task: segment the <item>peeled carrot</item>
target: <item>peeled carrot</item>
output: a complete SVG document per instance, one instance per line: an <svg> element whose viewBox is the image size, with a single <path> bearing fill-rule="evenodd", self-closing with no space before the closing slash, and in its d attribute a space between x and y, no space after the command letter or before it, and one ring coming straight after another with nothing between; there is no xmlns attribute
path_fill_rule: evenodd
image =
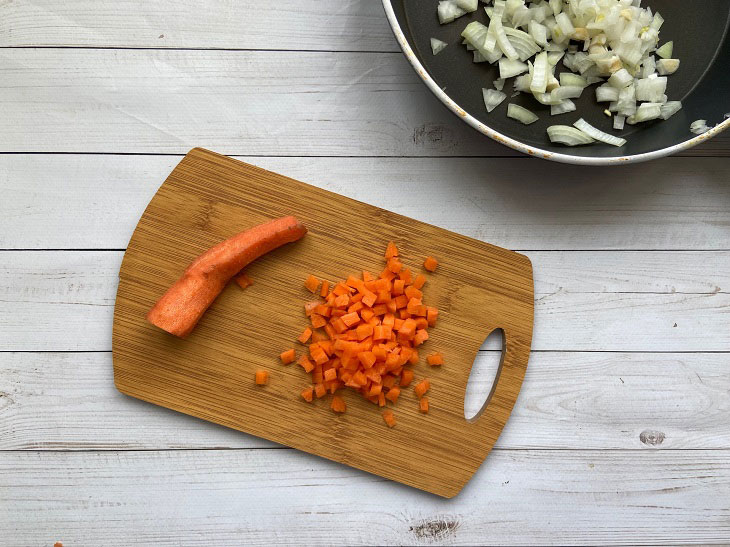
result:
<svg viewBox="0 0 730 547"><path fill-rule="evenodd" d="M438 366L443 365L444 361L443 359L443 355L439 353L435 353L428 356L427 357L427 363L432 366Z"/></svg>
<svg viewBox="0 0 730 547"><path fill-rule="evenodd" d="M428 413L429 409L429 402L428 397L424 396L419 400L419 408L420 412L424 413Z"/></svg>
<svg viewBox="0 0 730 547"><path fill-rule="evenodd" d="M264 370L257 370L255 373L255 384L261 386L265 385L268 383L269 375L268 371Z"/></svg>
<svg viewBox="0 0 730 547"><path fill-rule="evenodd" d="M280 358L283 364L288 364L292 363L295 359L295 351L294 349L290 349L285 351L280 354Z"/></svg>
<svg viewBox="0 0 730 547"><path fill-rule="evenodd" d="M434 257L430 256L425 259L425 260L423 265L425 269L429 271L430 272L434 272L438 266L438 262Z"/></svg>
<svg viewBox="0 0 730 547"><path fill-rule="evenodd" d="M313 388L310 388L312 387L304 389L301 393L302 398L303 397L305 401L310 402L312 402L313 398Z"/></svg>
<svg viewBox="0 0 730 547"><path fill-rule="evenodd" d="M264 254L284 244L298 240L306 234L306 228L293 215L262 224L240 233L214 246L194 260L187 268L179 279L175 282L148 312L147 321L176 336L185 337L190 334L204 313L231 279L253 261Z"/></svg>
<svg viewBox="0 0 730 547"><path fill-rule="evenodd" d="M397 248L391 243L386 250L386 269L376 278L366 271L362 271L361 279L351 274L345 281L329 283L318 292L322 300L304 305L311 324L297 338L302 343L309 342L308 355L302 355L297 361L312 378L311 397L324 397L328 392L332 394L331 407L334 412L345 412L344 400L336 393L341 389L348 388L358 391L365 399L381 407L397 403L403 389L413 383L414 373L411 367L419 363L418 347L429 339L428 331L435 323L438 313L437 308L425 306L422 289L427 279L422 275L412 276L411 271L403 266ZM427 378L413 387L417 397L423 399L430 386ZM439 353L431 353L426 360L431 365L443 364L443 359ZM304 285L315 293L320 281L310 275ZM391 411L386 411L383 418L390 427L395 426L395 418ZM306 390L301 395L306 400L310 393ZM419 406L427 409L427 400Z"/></svg>

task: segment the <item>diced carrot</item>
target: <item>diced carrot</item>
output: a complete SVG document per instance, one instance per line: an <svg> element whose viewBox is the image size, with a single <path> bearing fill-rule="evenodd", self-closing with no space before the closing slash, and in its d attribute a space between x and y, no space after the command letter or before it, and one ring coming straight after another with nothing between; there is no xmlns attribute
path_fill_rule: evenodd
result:
<svg viewBox="0 0 730 547"><path fill-rule="evenodd" d="M382 382L383 386L389 389L393 387L397 378L392 375L388 374L384 376L383 375Z"/></svg>
<svg viewBox="0 0 730 547"><path fill-rule="evenodd" d="M384 315L387 313L387 309L385 305L381 304L379 304L374 307L373 306L373 311L376 316Z"/></svg>
<svg viewBox="0 0 730 547"><path fill-rule="evenodd" d="M365 306L370 307L372 307L375 303L377 299L377 295L369 290L365 290L363 293L362 302Z"/></svg>
<svg viewBox="0 0 730 547"><path fill-rule="evenodd" d="M425 259L424 264L424 268L430 272L434 272L438 266L438 262L434 257L430 256Z"/></svg>
<svg viewBox="0 0 730 547"><path fill-rule="evenodd" d="M394 415L392 411L388 409L388 410L383 411L382 415L384 420L387 425L391 428L395 427L396 423L396 420Z"/></svg>
<svg viewBox="0 0 730 547"><path fill-rule="evenodd" d="M409 340L413 338L415 334L416 330L416 322L413 318L409 318L404 320L399 331L399 336L405 340Z"/></svg>
<svg viewBox="0 0 730 547"><path fill-rule="evenodd" d="M340 296L344 294L350 294L350 290L349 289L344 283L340 282L335 285L331 292L336 296Z"/></svg>
<svg viewBox="0 0 730 547"><path fill-rule="evenodd" d="M423 396L430 388L430 381L426 378L420 382L414 387L414 391L416 395L420 400Z"/></svg>
<svg viewBox="0 0 730 547"><path fill-rule="evenodd" d="M426 278L422 274L418 274L414 280L412 286L416 289L420 290L426 282Z"/></svg>
<svg viewBox="0 0 730 547"><path fill-rule="evenodd" d="M411 315L412 314L408 313L407 309L400 309L399 312L399 317L402 319L407 319L411 317Z"/></svg>
<svg viewBox="0 0 730 547"><path fill-rule="evenodd" d="M419 346L420 345L427 340L429 336L427 331L424 329L418 329L413 339L413 342L415 346Z"/></svg>
<svg viewBox="0 0 730 547"><path fill-rule="evenodd" d="M334 339L334 338L337 334L337 333L331 323L329 323L324 326L324 329L330 339Z"/></svg>
<svg viewBox="0 0 730 547"><path fill-rule="evenodd" d="M405 286L405 282L401 279L397 279L393 281L393 287L392 291L395 296L396 296L400 295L404 293Z"/></svg>
<svg viewBox="0 0 730 547"><path fill-rule="evenodd" d="M337 307L346 307L349 305L350 299L350 295L347 293L339 295L335 298L334 302L334 306Z"/></svg>
<svg viewBox="0 0 730 547"><path fill-rule="evenodd" d="M351 275L352 276L349 276L345 283L348 286L360 291L364 288L364 282L361 280Z"/></svg>
<svg viewBox="0 0 730 547"><path fill-rule="evenodd" d="M363 282L367 283L368 282L374 280L374 278L370 272L363 270L362 273L362 278Z"/></svg>
<svg viewBox="0 0 730 547"><path fill-rule="evenodd" d="M323 364L329 360L327 355L321 348L317 348L314 352L310 351L310 356L314 359L316 364Z"/></svg>
<svg viewBox="0 0 730 547"><path fill-rule="evenodd" d="M398 296L394 299L397 309L399 309L406 308L408 303L408 297L403 294Z"/></svg>
<svg viewBox="0 0 730 547"><path fill-rule="evenodd" d="M315 293L316 293L319 286L320 282L316 277L310 274L305 281L305 286L310 292Z"/></svg>
<svg viewBox="0 0 730 547"><path fill-rule="evenodd" d="M326 298L329 293L329 283L327 280L323 280L320 292L320 296L324 298Z"/></svg>
<svg viewBox="0 0 730 547"><path fill-rule="evenodd" d="M373 334L373 327L368 324L361 324L356 327L357 338L360 342Z"/></svg>
<svg viewBox="0 0 730 547"><path fill-rule="evenodd" d="M268 371L264 370L257 370L255 373L255 384L261 386L268 384L269 375Z"/></svg>
<svg viewBox="0 0 730 547"><path fill-rule="evenodd" d="M381 290L377 292L376 304L384 304L388 303L391 299L391 295L389 291L385 290Z"/></svg>
<svg viewBox="0 0 730 547"><path fill-rule="evenodd" d="M311 323L314 328L320 328L324 326L327 322L325 318L318 314L314 313L310 316Z"/></svg>
<svg viewBox="0 0 730 547"><path fill-rule="evenodd" d="M420 412L424 413L428 413L429 411L429 401L428 397L424 396L419 400L419 408Z"/></svg>
<svg viewBox="0 0 730 547"><path fill-rule="evenodd" d="M320 304L315 308L314 313L315 313L324 317L329 317L331 314L332 309L328 306L323 304Z"/></svg>
<svg viewBox="0 0 730 547"><path fill-rule="evenodd" d="M390 299L386 304L386 308L388 313L395 314L397 311L397 306L395 300L396 299Z"/></svg>
<svg viewBox="0 0 730 547"><path fill-rule="evenodd" d="M427 321L425 317L418 317L414 320L416 321L416 326L417 330L420 329L427 329L429 326Z"/></svg>
<svg viewBox="0 0 730 547"><path fill-rule="evenodd" d="M243 272L234 277L234 281L243 289L247 288L249 286L253 285L253 279Z"/></svg>
<svg viewBox="0 0 730 547"><path fill-rule="evenodd" d="M358 358L362 364L365 369L370 369L374 365L376 361L376 357L372 351L366 351L358 354Z"/></svg>
<svg viewBox="0 0 730 547"><path fill-rule="evenodd" d="M391 402L395 404L401 392L401 391L398 386L393 386L393 387L389 389L388 393L385 395L386 399L391 401Z"/></svg>
<svg viewBox="0 0 730 547"><path fill-rule="evenodd" d="M388 260L399 255L399 252L394 242L390 241L387 245L385 253L385 259Z"/></svg>
<svg viewBox="0 0 730 547"><path fill-rule="evenodd" d="M335 380L337 377L337 373L336 369L332 368L325 371L324 372L324 378L325 382Z"/></svg>
<svg viewBox="0 0 730 547"><path fill-rule="evenodd" d="M350 296L350 303L351 305L362 301L363 295L363 293L358 292Z"/></svg>
<svg viewBox="0 0 730 547"><path fill-rule="evenodd" d="M326 388L324 384L325 383L319 383L315 384L314 391L316 397L319 398L323 397L326 393Z"/></svg>
<svg viewBox="0 0 730 547"><path fill-rule="evenodd" d="M405 285L408 285L412 283L412 273L410 269L405 268L400 271L398 275L400 280L404 281Z"/></svg>
<svg viewBox="0 0 730 547"><path fill-rule="evenodd" d="M310 373L313 369L314 371L315 366L309 359L306 355L302 355L297 362L304 368L305 372Z"/></svg>
<svg viewBox="0 0 730 547"><path fill-rule="evenodd" d="M308 327L306 327L303 332L302 332L298 338L298 341L303 344L304 344L308 341L312 334L312 329Z"/></svg>
<svg viewBox="0 0 730 547"><path fill-rule="evenodd" d="M432 354L427 356L427 360L428 364L432 366L436 366L443 365L444 361L443 360L443 355L440 353L434 353Z"/></svg>
<svg viewBox="0 0 730 547"><path fill-rule="evenodd" d="M320 303L316 301L312 302L309 302L305 304L305 313L307 317L310 317L314 310Z"/></svg>
<svg viewBox="0 0 730 547"><path fill-rule="evenodd" d="M383 316L381 323L384 326L388 326L393 327L395 321L395 317L392 313L388 313Z"/></svg>
<svg viewBox="0 0 730 547"><path fill-rule="evenodd" d="M295 359L295 351L294 349L290 349L281 353L280 356L281 362L284 364L288 364L292 363Z"/></svg>
<svg viewBox="0 0 730 547"><path fill-rule="evenodd" d="M431 327L435 326L438 316L439 313L437 309L433 307L427 307L427 321L429 326Z"/></svg>
<svg viewBox="0 0 730 547"><path fill-rule="evenodd" d="M401 373L399 385L402 387L406 387L410 384L413 379L414 375L413 371L408 369L404 369Z"/></svg>
<svg viewBox="0 0 730 547"><path fill-rule="evenodd" d="M360 301L358 301L348 307L347 312L349 313L358 312L364 308L364 304Z"/></svg>
<svg viewBox="0 0 730 547"><path fill-rule="evenodd" d="M348 328L352 327L360 322L360 318L357 312L352 312L342 316L342 320Z"/></svg>
<svg viewBox="0 0 730 547"><path fill-rule="evenodd" d="M387 262L387 267L389 271L395 274L396 274L401 271L402 267L402 263L398 259L394 257L395 258L390 258Z"/></svg>
<svg viewBox="0 0 730 547"><path fill-rule="evenodd" d="M305 401L310 402L312 402L313 398L313 390L311 387L305 389L301 392L301 396L303 397Z"/></svg>
<svg viewBox="0 0 730 547"><path fill-rule="evenodd" d="M417 314L422 304L422 300L411 297L408 302L406 309L407 312L413 315Z"/></svg>
<svg viewBox="0 0 730 547"><path fill-rule="evenodd" d="M332 399L331 404L331 408L334 412L339 413L344 413L346 410L346 405L344 400L342 397L335 395Z"/></svg>
<svg viewBox="0 0 730 547"><path fill-rule="evenodd" d="M421 301L423 297L423 293L412 285L405 288L404 293L408 297L409 301L413 299Z"/></svg>

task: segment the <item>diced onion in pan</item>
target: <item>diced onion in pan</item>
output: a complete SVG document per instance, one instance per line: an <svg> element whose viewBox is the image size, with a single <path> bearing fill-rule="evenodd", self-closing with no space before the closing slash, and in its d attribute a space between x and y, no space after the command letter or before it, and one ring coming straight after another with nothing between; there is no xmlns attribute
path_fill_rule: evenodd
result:
<svg viewBox="0 0 730 547"><path fill-rule="evenodd" d="M488 112L491 112L500 104L506 99L506 94L500 91L492 89L483 88L483 97L486 108Z"/></svg>
<svg viewBox="0 0 730 547"><path fill-rule="evenodd" d="M533 123L540 118L532 112L525 108L513 103L508 104L507 116L516 120L517 120L526 125Z"/></svg>
<svg viewBox="0 0 730 547"><path fill-rule="evenodd" d="M547 128L547 132L551 142L556 143L560 143L569 146L573 146L589 144L595 142L595 140L581 131L573 127L562 125L554 125Z"/></svg>
<svg viewBox="0 0 730 547"><path fill-rule="evenodd" d="M431 47L433 55L436 55L446 48L448 44L447 43L440 40L432 37L430 40Z"/></svg>
<svg viewBox="0 0 730 547"><path fill-rule="evenodd" d="M596 128L581 118L573 124L576 128L598 141L606 143L618 147L620 147L626 144L626 140L606 133Z"/></svg>

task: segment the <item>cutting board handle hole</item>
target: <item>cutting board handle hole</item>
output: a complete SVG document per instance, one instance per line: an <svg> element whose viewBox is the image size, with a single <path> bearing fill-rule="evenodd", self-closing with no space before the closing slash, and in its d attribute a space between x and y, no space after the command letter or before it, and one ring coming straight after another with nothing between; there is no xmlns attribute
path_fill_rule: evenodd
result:
<svg viewBox="0 0 730 547"><path fill-rule="evenodd" d="M464 413L466 420L472 422L477 420L489 402L497 382L500 370L504 348L504 333L502 329L495 329L486 338L477 355L470 372L464 396Z"/></svg>

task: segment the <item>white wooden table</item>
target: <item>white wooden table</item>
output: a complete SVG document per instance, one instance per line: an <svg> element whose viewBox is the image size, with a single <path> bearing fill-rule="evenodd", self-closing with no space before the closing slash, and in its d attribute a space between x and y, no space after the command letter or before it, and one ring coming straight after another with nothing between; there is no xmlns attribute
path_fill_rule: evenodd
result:
<svg viewBox="0 0 730 547"><path fill-rule="evenodd" d="M431 96L399 52L377 0L206 0L0 0L0 483L0 545L63 545L414 544L649 544L730 543L730 136L724 135L682 156L634 166L586 169L522 157L468 129ZM530 255L536 274L536 318L533 356L517 406L494 451L460 496L447 501L352 469L124 397L112 386L111 323L120 259L139 215L167 173L193 146L203 146L406 215ZM498 351L488 342L479 356L480 387L488 386Z"/></svg>

